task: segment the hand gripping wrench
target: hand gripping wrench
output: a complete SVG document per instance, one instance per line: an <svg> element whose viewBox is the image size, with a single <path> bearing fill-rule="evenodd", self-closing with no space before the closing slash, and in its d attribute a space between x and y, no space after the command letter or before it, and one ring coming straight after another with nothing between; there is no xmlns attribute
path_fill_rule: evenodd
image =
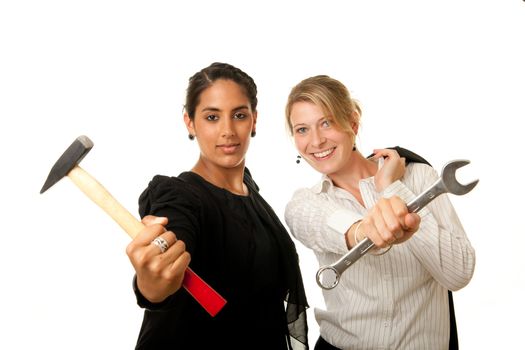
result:
<svg viewBox="0 0 525 350"><path fill-rule="evenodd" d="M416 213L435 198L444 193L451 193L457 195L463 195L471 191L477 184L479 180L475 180L465 185L458 182L455 175L457 169L463 167L471 162L467 160L452 160L443 167L441 175L433 185L407 204L408 212L412 213ZM338 285L342 273L370 250L376 246L368 237L366 237L341 258L333 264L324 266L319 269L316 275L317 284L324 289L331 289Z"/></svg>

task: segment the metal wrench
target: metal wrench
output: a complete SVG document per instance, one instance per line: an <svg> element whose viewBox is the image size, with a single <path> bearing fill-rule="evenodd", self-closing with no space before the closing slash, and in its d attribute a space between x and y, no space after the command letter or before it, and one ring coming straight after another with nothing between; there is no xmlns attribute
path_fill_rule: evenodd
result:
<svg viewBox="0 0 525 350"><path fill-rule="evenodd" d="M479 180L475 180L465 185L458 182L455 175L457 169L463 167L471 162L467 160L452 160L443 167L441 175L429 188L407 204L408 212L412 213L416 213L438 196L444 193L451 193L457 195L463 195L471 191L477 184ZM376 246L368 237L366 237L341 258L333 264L324 266L319 269L316 275L317 284L324 289L333 289L339 282L342 273L370 250ZM332 276L326 275L327 272L331 273Z"/></svg>

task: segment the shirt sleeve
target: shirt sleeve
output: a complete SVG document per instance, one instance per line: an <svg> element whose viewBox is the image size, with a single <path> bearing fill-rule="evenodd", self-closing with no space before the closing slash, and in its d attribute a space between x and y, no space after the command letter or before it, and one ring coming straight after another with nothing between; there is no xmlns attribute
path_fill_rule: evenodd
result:
<svg viewBox="0 0 525 350"><path fill-rule="evenodd" d="M178 239L184 241L187 250L191 255L194 251L196 238L200 231L199 217L202 207L199 196L195 192L191 191L192 187L187 183L176 177L157 176L150 181L148 186L141 195L139 199L139 213L141 218L147 215L151 215L160 216L168 218L167 230L174 232Z"/></svg>
<svg viewBox="0 0 525 350"><path fill-rule="evenodd" d="M296 191L291 199L288 203L285 210L285 220L293 236L303 244L317 252L330 252L340 254L344 254L348 251L345 238L345 234L352 224L363 217L349 210L326 198L323 198L323 194L319 194L315 193L310 189L303 188Z"/></svg>
<svg viewBox="0 0 525 350"><path fill-rule="evenodd" d="M443 193L419 211L421 222L419 230L405 243L432 276L442 285L446 288L453 291L461 289L468 284L473 275L475 264L475 252L468 239L461 223L447 195ZM422 164L414 164L410 175L418 193L422 192L432 185L439 177L432 167ZM402 181L396 181L384 190L383 196L387 198L397 195L407 203L417 196Z"/></svg>
<svg viewBox="0 0 525 350"><path fill-rule="evenodd" d="M167 230L174 232L178 239L184 241L187 250L191 255L195 247L194 244L199 227L199 216L200 214L199 197L190 190L190 186L182 180L175 177L169 177L156 175L150 182L139 198L139 213L141 218L147 215L154 215L168 218ZM143 296L138 287L135 274L133 281L133 289L139 306L152 311L163 311L173 308L177 301L183 298L187 298L187 293L181 293L182 288L161 302L157 303L152 303Z"/></svg>

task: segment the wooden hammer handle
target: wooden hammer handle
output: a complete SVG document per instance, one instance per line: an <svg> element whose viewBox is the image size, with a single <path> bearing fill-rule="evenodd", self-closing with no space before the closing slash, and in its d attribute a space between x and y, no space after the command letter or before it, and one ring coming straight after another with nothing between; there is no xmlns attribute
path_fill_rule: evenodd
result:
<svg viewBox="0 0 525 350"><path fill-rule="evenodd" d="M74 183L78 187L94 202L117 222L131 238L135 237L145 226L126 209L93 177L79 166L77 164L67 175ZM226 300L221 296L188 267L185 272L185 276L183 282L183 286L211 316L215 316L222 308L226 304Z"/></svg>
<svg viewBox="0 0 525 350"><path fill-rule="evenodd" d="M116 221L131 238L135 238L140 231L144 228L144 224L137 219L114 198L99 182L77 164L67 175L74 183L78 187L94 202Z"/></svg>

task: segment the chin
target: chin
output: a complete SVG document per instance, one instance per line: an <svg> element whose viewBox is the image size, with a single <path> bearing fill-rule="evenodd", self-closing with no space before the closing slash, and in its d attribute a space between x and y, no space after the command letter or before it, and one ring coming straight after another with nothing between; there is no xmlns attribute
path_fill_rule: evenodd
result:
<svg viewBox="0 0 525 350"><path fill-rule="evenodd" d="M242 166L244 166L244 158L240 159L232 160L230 160L218 163L222 166L222 167L230 169L236 168Z"/></svg>

